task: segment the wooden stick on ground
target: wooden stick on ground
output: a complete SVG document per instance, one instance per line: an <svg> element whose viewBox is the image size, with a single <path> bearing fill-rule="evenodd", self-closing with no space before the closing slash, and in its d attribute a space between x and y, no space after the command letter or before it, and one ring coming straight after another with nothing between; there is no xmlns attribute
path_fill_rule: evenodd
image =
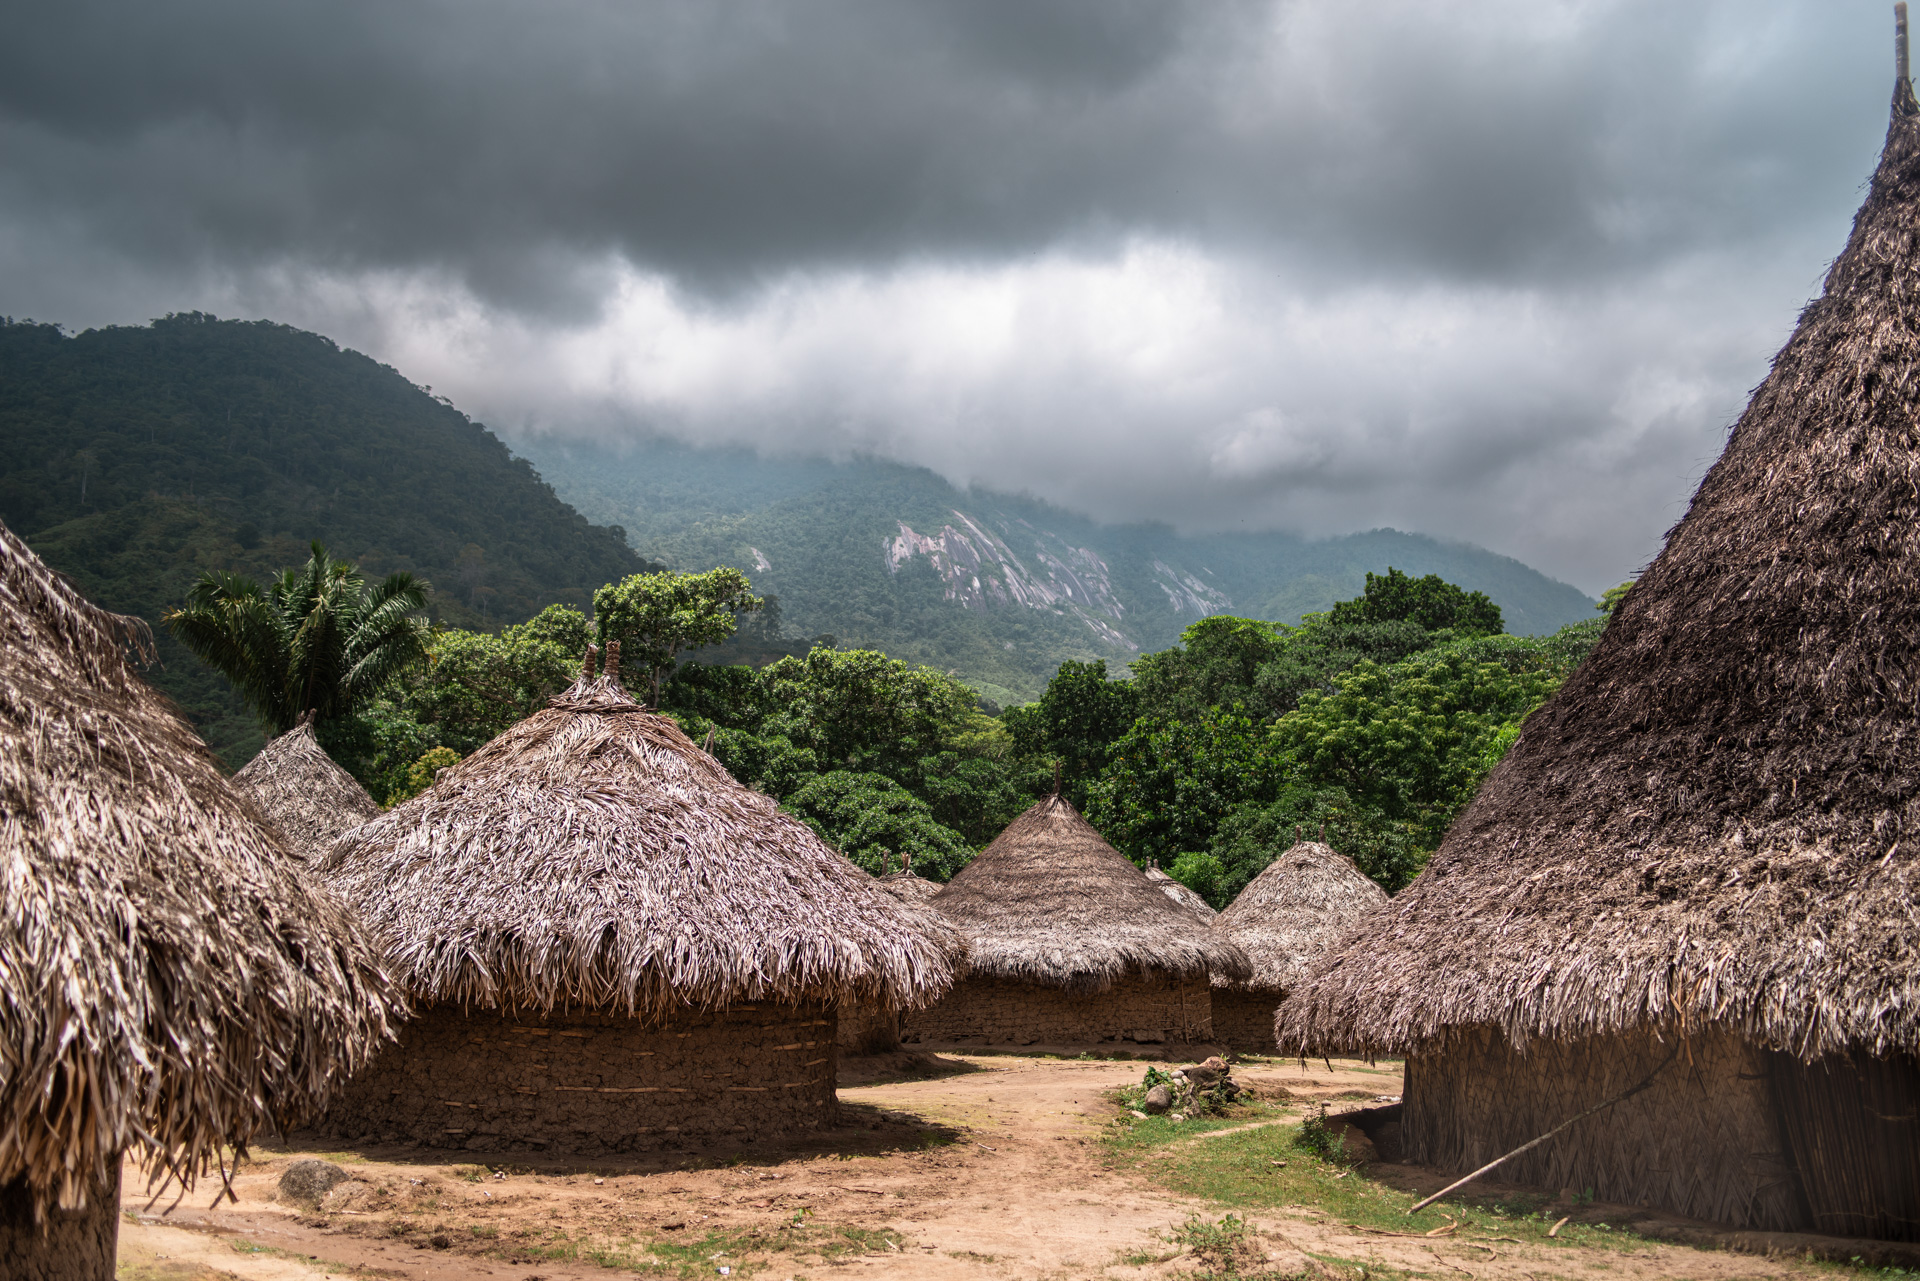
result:
<svg viewBox="0 0 1920 1281"><path fill-rule="evenodd" d="M1576 1115L1545 1133L1499 1157L1412 1206L1406 1213L1412 1215L1448 1194L1494 1169L1512 1158L1536 1147L1578 1122L1628 1099L1649 1087L1658 1074L1673 1062L1679 1051L1677 1043L1666 1059L1636 1085Z"/></svg>

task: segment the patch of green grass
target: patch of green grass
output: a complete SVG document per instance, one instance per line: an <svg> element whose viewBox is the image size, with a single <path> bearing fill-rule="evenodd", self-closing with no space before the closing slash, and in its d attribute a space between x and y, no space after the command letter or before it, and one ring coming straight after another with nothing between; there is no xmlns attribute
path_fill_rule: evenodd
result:
<svg viewBox="0 0 1920 1281"><path fill-rule="evenodd" d="M749 1278L772 1262L768 1256L805 1253L827 1263L855 1255L896 1255L904 1252L907 1240L897 1231L808 1223L805 1212L770 1229L712 1230L699 1237L644 1240L630 1236L614 1239L571 1235L553 1228L545 1240L522 1240L487 1251L495 1258L590 1262L602 1267L662 1277L711 1278L721 1266L731 1268L731 1277Z"/></svg>

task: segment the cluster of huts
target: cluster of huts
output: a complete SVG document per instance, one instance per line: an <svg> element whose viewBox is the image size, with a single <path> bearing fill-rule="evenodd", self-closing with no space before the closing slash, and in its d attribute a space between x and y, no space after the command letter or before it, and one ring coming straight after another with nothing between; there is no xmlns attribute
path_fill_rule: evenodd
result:
<svg viewBox="0 0 1920 1281"><path fill-rule="evenodd" d="M1761 1228L1920 1240L1920 551L1920 106L1903 74L1882 159L1849 242L1658 558L1623 600L1592 657L1533 718L1416 882L1391 901L1324 843L1296 842L1218 915L1179 884L1130 864L1059 795L1037 803L944 887L903 872L872 879L634 700L592 650L575 686L384 814L299 725L228 782L186 724L129 669L141 628L93 607L0 526L0 1276L112 1276L122 1156L190 1183L265 1125L316 1124L339 1137L468 1149L632 1150L687 1139L815 1128L833 1113L836 1046L1226 1043L1243 1051L1406 1056L1402 1149L1410 1159L1464 1172L1599 1107L1504 1168L1504 1177Z"/></svg>

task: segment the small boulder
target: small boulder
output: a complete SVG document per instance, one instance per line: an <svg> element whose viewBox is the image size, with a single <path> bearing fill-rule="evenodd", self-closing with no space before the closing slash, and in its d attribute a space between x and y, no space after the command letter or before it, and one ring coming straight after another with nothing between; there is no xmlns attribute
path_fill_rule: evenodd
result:
<svg viewBox="0 0 1920 1281"><path fill-rule="evenodd" d="M1142 1107L1147 1114L1156 1115L1166 1113L1172 1105L1172 1091L1167 1084L1156 1084L1147 1091Z"/></svg>
<svg viewBox="0 0 1920 1281"><path fill-rule="evenodd" d="M1201 1063L1189 1066L1183 1069L1186 1078L1199 1088L1204 1089L1227 1077L1228 1067L1220 1057L1214 1055Z"/></svg>
<svg viewBox="0 0 1920 1281"><path fill-rule="evenodd" d="M278 1195L283 1202L315 1206L337 1185L349 1180L349 1174L339 1165L313 1158L304 1158L293 1161L283 1173L278 1184Z"/></svg>

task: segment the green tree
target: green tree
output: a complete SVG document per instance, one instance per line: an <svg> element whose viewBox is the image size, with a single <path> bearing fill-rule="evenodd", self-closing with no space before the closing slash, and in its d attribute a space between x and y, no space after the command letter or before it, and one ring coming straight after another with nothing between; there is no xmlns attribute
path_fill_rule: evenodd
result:
<svg viewBox="0 0 1920 1281"><path fill-rule="evenodd" d="M1448 630L1488 634L1504 631L1500 610L1484 592L1468 592L1432 574L1417 579L1390 567L1385 577L1368 572L1363 597L1337 603L1329 613L1329 622L1347 624L1411 621L1430 631Z"/></svg>
<svg viewBox="0 0 1920 1281"><path fill-rule="evenodd" d="M1157 716L1193 716L1211 707L1247 704L1262 668L1283 657L1288 650L1290 629L1278 623L1221 615L1200 619L1183 630L1180 644L1157 653L1143 655L1131 664L1141 714Z"/></svg>
<svg viewBox="0 0 1920 1281"><path fill-rule="evenodd" d="M1614 614L1634 584L1635 580L1629 579L1605 591L1595 607L1596 611L1610 617Z"/></svg>
<svg viewBox="0 0 1920 1281"><path fill-rule="evenodd" d="M164 620L172 634L196 656L223 674L273 733L286 732L308 710L316 712L316 729L354 714L405 669L423 659L428 626L418 615L426 607L428 584L407 573L394 573L369 590L355 564L334 560L317 541L305 566L286 571L265 586L236 573L214 572L203 575L190 590L184 607L167 613Z"/></svg>
<svg viewBox="0 0 1920 1281"><path fill-rule="evenodd" d="M1089 789L1086 817L1115 847L1141 865L1170 865L1182 852L1206 850L1222 818L1239 804L1271 798L1278 786L1282 762L1269 748L1266 731L1237 709L1214 709L1192 719L1141 718L1114 747L1113 760Z"/></svg>
<svg viewBox="0 0 1920 1281"><path fill-rule="evenodd" d="M633 671L647 682L653 704L659 705L661 679L673 669L680 653L723 641L737 629L737 616L760 609L763 602L752 594L750 581L736 569L721 567L701 574L653 573L636 574L598 589L594 595L595 624L600 643L620 641L622 672Z"/></svg>
<svg viewBox="0 0 1920 1281"><path fill-rule="evenodd" d="M948 879L972 857L973 850L959 834L937 822L927 804L889 777L877 774L837 770L814 776L783 801L783 805L856 864L876 876L898 867L898 855L909 854L916 872L940 882Z"/></svg>
<svg viewBox="0 0 1920 1281"><path fill-rule="evenodd" d="M527 623L510 626L497 635L459 630L438 631L431 639L426 667L407 683L400 704L421 723L435 727L440 744L465 755L544 706L551 697L567 688L577 676L587 641L588 622L579 610L553 605Z"/></svg>
<svg viewBox="0 0 1920 1281"><path fill-rule="evenodd" d="M1210 848L1224 869L1219 888L1222 906L1232 901L1248 883L1298 839L1322 839L1390 893L1397 892L1424 867L1426 854L1411 823L1392 820L1377 810L1356 802L1339 788L1318 788L1291 782L1272 801L1241 806L1225 816Z"/></svg>
<svg viewBox="0 0 1920 1281"><path fill-rule="evenodd" d="M1104 658L1090 662L1064 661L1037 701L1005 712L1001 718L1018 754L1060 764L1062 791L1073 804L1084 809L1087 788L1108 764L1112 747L1127 731L1139 714L1139 699L1133 682L1110 680Z"/></svg>
<svg viewBox="0 0 1920 1281"><path fill-rule="evenodd" d="M773 709L764 722L764 731L814 751L825 768L885 774L911 787L919 781L918 761L941 751L949 738L966 729L978 698L972 689L930 668L912 666L875 651L815 649L803 658L787 657L767 666L760 674L766 705Z"/></svg>

